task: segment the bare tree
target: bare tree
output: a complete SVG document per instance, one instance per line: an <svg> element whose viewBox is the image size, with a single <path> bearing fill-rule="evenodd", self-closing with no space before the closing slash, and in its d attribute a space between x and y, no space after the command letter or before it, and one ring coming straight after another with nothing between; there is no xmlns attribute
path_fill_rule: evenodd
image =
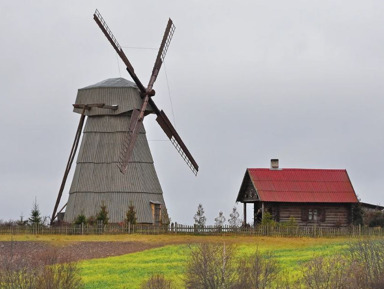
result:
<svg viewBox="0 0 384 289"><path fill-rule="evenodd" d="M206 221L206 217L204 215L205 212L204 211L202 204L199 204L198 207L196 214L194 216L195 225L200 228L205 226Z"/></svg>
<svg viewBox="0 0 384 289"><path fill-rule="evenodd" d="M234 265L234 250L232 246L227 246L224 244L212 244L204 243L197 246L192 249L190 258L187 264L185 281L187 289L230 289L234 285L236 274L236 269Z"/></svg>
<svg viewBox="0 0 384 289"><path fill-rule="evenodd" d="M280 270L277 262L272 252L266 252L263 254L257 249L255 253L250 256L247 256L240 259L239 264L237 271L237 275L238 277L236 285L234 288L239 289L247 288L248 289L262 289L271 288L272 284L277 278Z"/></svg>
<svg viewBox="0 0 384 289"><path fill-rule="evenodd" d="M231 228L237 228L241 226L241 220L239 219L240 215L235 206L234 206L231 213L230 213L229 217L228 222Z"/></svg>
<svg viewBox="0 0 384 289"><path fill-rule="evenodd" d="M359 276L362 280L357 280L361 283L365 284L366 288L384 288L384 240L362 240L350 244L348 252L349 253L350 263L357 264L356 266L361 273Z"/></svg>
<svg viewBox="0 0 384 289"><path fill-rule="evenodd" d="M224 216L222 211L220 211L219 214L219 216L215 218L215 227L217 227L219 231L220 233L222 228L222 227L224 224L226 220L226 218Z"/></svg>
<svg viewBox="0 0 384 289"><path fill-rule="evenodd" d="M310 261L305 264L302 269L302 276L301 282L304 286L304 288L315 289L350 289L357 288L353 283L351 278L354 270L352 270L353 266L349 263L347 259L341 256L337 255L329 258L321 257L316 257Z"/></svg>

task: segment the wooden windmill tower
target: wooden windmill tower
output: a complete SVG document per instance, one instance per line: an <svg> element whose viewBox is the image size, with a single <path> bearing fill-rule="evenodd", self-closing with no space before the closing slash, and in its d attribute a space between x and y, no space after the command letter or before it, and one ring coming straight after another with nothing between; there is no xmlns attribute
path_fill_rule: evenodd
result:
<svg viewBox="0 0 384 289"><path fill-rule="evenodd" d="M81 118L51 219L51 223L57 218L59 205L66 180L78 146L85 118L87 118L68 201L59 213L66 207L64 221L71 222L79 215L83 214L87 217L94 216L99 211L102 204L106 205L109 212L109 221L114 223L123 221L129 206L131 202L136 209L138 223L147 223L156 224L161 222L161 213L165 207L162 190L154 166L143 124L143 118L152 112L157 115L156 120L165 133L195 175L199 167L164 112L157 107L152 98L155 94L153 87L166 53L175 29L171 20L169 19L147 88L141 83L128 59L99 12L95 10L94 19L125 64L127 70L134 82L121 78L109 79L79 90L74 108L74 112L81 114Z"/></svg>

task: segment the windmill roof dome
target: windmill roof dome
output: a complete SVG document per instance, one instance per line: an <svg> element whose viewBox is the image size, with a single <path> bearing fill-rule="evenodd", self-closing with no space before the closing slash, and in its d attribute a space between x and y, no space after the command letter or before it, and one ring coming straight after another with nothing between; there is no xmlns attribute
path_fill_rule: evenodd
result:
<svg viewBox="0 0 384 289"><path fill-rule="evenodd" d="M140 110L143 104L143 100L139 90L134 82L121 78L110 78L89 86L79 89L76 98L75 104L85 105L96 104L104 104L108 106L117 106L116 110L94 107L90 110L86 110L85 113L87 116L104 115L117 115L135 110ZM146 114L154 112L153 111L152 107L148 104L145 110ZM74 112L78 113L82 113L82 108L78 108L74 107Z"/></svg>
<svg viewBox="0 0 384 289"><path fill-rule="evenodd" d="M111 78L104 80L92 85L81 88L82 89L98 88L103 87L137 87L135 83L126 79L119 77L121 78Z"/></svg>

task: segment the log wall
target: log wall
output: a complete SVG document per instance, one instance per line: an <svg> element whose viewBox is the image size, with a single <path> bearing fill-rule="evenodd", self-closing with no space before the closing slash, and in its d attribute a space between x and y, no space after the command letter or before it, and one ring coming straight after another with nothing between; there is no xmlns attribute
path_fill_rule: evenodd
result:
<svg viewBox="0 0 384 289"><path fill-rule="evenodd" d="M345 227L351 224L352 216L351 204L334 204L320 203L308 204L286 203L265 203L265 212L270 212L274 219L279 222L289 222L291 217L295 218L296 221L299 226L310 226L316 224L317 226L328 227ZM312 214L315 209L317 213L317 220L313 220L309 216L311 210Z"/></svg>

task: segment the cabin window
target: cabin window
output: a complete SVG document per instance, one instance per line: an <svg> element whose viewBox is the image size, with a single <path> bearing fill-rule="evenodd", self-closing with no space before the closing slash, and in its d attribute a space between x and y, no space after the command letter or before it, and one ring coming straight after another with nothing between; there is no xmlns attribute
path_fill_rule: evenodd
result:
<svg viewBox="0 0 384 289"><path fill-rule="evenodd" d="M317 221L318 219L318 210L316 209L309 209L308 220L311 221Z"/></svg>
<svg viewBox="0 0 384 289"><path fill-rule="evenodd" d="M325 222L326 216L326 211L325 209L315 208L305 208L307 209L302 209L301 217L302 221L307 222Z"/></svg>

